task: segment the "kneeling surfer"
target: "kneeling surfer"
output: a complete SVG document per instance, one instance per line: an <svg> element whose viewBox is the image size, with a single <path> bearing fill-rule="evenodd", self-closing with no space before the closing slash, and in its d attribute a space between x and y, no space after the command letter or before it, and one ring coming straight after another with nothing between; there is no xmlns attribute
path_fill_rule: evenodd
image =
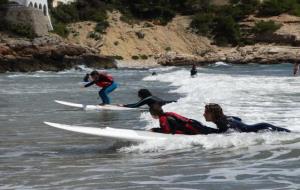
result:
<svg viewBox="0 0 300 190"><path fill-rule="evenodd" d="M220 132L225 132L229 129L232 129L239 132L257 132L266 130L268 131L289 132L290 132L290 130L272 125L268 123L259 123L252 125L248 125L244 123L243 123L241 119L237 117L228 116L224 115L223 111L220 105L212 103L205 105L205 109L204 116L206 120L206 121L215 123L218 128Z"/></svg>
<svg viewBox="0 0 300 190"><path fill-rule="evenodd" d="M102 88L99 92L99 95L102 100L102 104L100 105L110 104L110 102L111 102L109 97L108 94L115 90L117 88L117 84L114 81L112 76L104 72L92 71L89 76L88 74L84 77L84 81L86 82L90 81L89 80L90 77L92 81L87 84L84 85L84 87L88 87L95 84L96 85Z"/></svg>

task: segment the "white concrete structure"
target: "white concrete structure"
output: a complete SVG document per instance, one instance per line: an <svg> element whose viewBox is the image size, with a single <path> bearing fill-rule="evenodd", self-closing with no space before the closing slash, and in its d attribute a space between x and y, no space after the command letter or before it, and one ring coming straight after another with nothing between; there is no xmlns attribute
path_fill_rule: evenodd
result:
<svg viewBox="0 0 300 190"><path fill-rule="evenodd" d="M52 6L55 7L57 7L60 3L64 4L68 4L77 1L75 0L53 0Z"/></svg>
<svg viewBox="0 0 300 190"><path fill-rule="evenodd" d="M49 31L52 30L53 30L53 28L49 14L48 5L48 4L47 0L8 0L11 2L15 2L26 7L37 9L43 12L44 16L46 16L48 21L49 21L48 27Z"/></svg>

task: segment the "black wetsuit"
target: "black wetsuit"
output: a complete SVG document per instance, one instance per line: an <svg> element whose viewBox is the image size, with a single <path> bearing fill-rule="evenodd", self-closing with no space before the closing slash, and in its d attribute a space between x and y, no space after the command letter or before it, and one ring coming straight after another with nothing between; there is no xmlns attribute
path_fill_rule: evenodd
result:
<svg viewBox="0 0 300 190"><path fill-rule="evenodd" d="M175 102L177 101L166 101L159 98L155 96L148 96L148 97L143 99L136 103L131 104L127 104L123 106L125 107L134 108L140 107L147 104L150 107L155 104L157 104L157 103L161 105L161 106L169 103Z"/></svg>
<svg viewBox="0 0 300 190"><path fill-rule="evenodd" d="M191 76L195 76L197 74L197 70L195 69L191 69L190 74L191 72Z"/></svg>
<svg viewBox="0 0 300 190"><path fill-rule="evenodd" d="M226 116L226 117L218 121L216 124L220 132L225 132L229 129L232 129L239 132L257 132L265 130L268 131L291 132L290 131L290 130L272 125L268 123L259 123L251 125L246 125L248 124L243 123L241 119L237 117Z"/></svg>

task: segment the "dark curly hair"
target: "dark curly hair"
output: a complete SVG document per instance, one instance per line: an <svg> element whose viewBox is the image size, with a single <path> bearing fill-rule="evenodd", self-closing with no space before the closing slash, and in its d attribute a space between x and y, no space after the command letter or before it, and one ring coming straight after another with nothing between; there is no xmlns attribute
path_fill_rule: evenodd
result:
<svg viewBox="0 0 300 190"><path fill-rule="evenodd" d="M143 99L153 95L151 93L148 89L140 89L138 92L138 96Z"/></svg>

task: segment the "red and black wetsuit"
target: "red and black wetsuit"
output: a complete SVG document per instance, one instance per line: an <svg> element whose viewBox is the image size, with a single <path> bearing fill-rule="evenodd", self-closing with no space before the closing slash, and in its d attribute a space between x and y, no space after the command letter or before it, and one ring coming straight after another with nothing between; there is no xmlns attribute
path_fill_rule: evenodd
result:
<svg viewBox="0 0 300 190"><path fill-rule="evenodd" d="M205 126L199 122L195 120L189 119L172 112L167 112L165 113L159 117L160 127L161 128L153 128L152 131L157 132L171 134L184 134L188 135L203 134L218 133L218 130Z"/></svg>
<svg viewBox="0 0 300 190"><path fill-rule="evenodd" d="M98 80L89 82L89 83L84 86L87 87L88 87L94 84L96 84L98 86L102 88L110 86L113 82L113 77L105 74L100 73L99 76Z"/></svg>
<svg viewBox="0 0 300 190"><path fill-rule="evenodd" d="M99 79L90 82L83 87L88 87L94 84L102 88L99 92L99 96L100 96L102 100L102 104L110 104L110 102L111 102L109 97L108 94L115 90L117 88L117 84L113 81L113 77L109 75L103 73L99 73L98 78ZM84 79L84 80L88 79L88 77L87 75Z"/></svg>

